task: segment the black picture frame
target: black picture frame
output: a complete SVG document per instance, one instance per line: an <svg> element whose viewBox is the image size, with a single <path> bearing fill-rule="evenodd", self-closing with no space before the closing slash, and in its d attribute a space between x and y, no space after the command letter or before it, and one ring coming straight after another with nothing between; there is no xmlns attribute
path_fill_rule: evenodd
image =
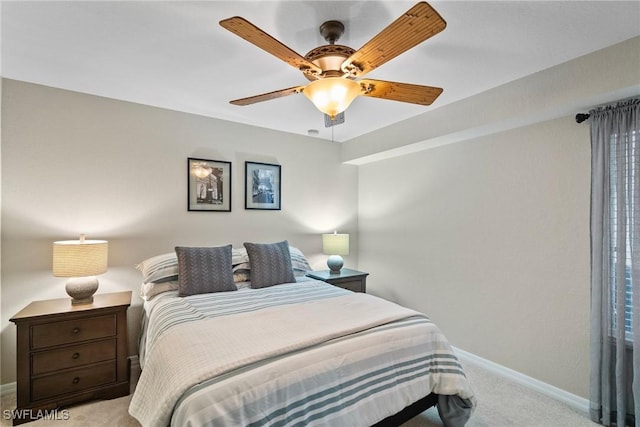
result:
<svg viewBox="0 0 640 427"><path fill-rule="evenodd" d="M213 212L231 212L231 192L232 166L231 162L225 161L194 158L188 158L188 211Z"/></svg>
<svg viewBox="0 0 640 427"><path fill-rule="evenodd" d="M281 165L246 161L245 164L245 209L252 210L281 210Z"/></svg>

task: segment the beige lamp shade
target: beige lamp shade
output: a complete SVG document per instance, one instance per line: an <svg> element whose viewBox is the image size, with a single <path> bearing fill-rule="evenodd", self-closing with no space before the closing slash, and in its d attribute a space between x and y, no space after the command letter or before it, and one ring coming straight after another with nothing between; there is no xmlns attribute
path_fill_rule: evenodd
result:
<svg viewBox="0 0 640 427"><path fill-rule="evenodd" d="M68 240L54 242L53 247L53 275L57 277L80 277L91 276L101 274L107 272L108 250L108 242L104 240Z"/></svg>
<svg viewBox="0 0 640 427"><path fill-rule="evenodd" d="M334 119L336 115L346 110L351 103L361 92L360 85L355 81L350 79L339 77L329 77L317 80L310 83L304 88L303 92L312 103L322 112Z"/></svg>
<svg viewBox="0 0 640 427"><path fill-rule="evenodd" d="M323 249L323 253L329 255L349 255L349 234L344 234L333 233L329 234L322 234Z"/></svg>
<svg viewBox="0 0 640 427"><path fill-rule="evenodd" d="M93 294L97 291L99 284L97 278L92 276L107 272L108 250L108 242L103 240L85 240L82 234L79 240L56 241L53 245L53 275L57 277L66 277L71 278L66 282L65 290L71 298L71 303L75 305L80 304L89 304L93 302Z"/></svg>
<svg viewBox="0 0 640 427"><path fill-rule="evenodd" d="M335 232L332 234L322 234L323 250L324 254L330 255L327 261L327 264L332 274L339 274L344 262L341 255L349 255L349 234L339 234Z"/></svg>

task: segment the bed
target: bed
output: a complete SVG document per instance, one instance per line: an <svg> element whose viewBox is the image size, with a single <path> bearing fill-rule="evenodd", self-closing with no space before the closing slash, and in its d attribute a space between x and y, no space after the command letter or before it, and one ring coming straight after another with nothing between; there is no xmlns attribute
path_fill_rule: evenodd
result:
<svg viewBox="0 0 640 427"><path fill-rule="evenodd" d="M145 299L139 353L142 371L128 411L144 426L275 426L314 425L347 426L398 425L435 404L446 426L463 426L471 413L476 400L462 368L442 332L425 315L368 294L355 293L303 276L309 267L303 254L284 241L273 244L248 244L246 251L228 246L214 249L219 259L201 254L212 248L176 248L176 255L166 254L151 262L147 261L138 266L143 273L142 295ZM201 277L217 276L205 286L193 286ZM194 255L186 260L184 252Z"/></svg>

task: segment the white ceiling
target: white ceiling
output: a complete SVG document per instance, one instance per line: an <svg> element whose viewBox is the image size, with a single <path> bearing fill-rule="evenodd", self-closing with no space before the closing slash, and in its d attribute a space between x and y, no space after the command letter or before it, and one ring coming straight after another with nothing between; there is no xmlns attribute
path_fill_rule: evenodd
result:
<svg viewBox="0 0 640 427"><path fill-rule="evenodd" d="M301 94L242 107L229 104L229 100L255 95L307 83L302 74L290 66L220 27L218 22L226 17L242 16L303 56L313 48L326 43L318 33L319 24L335 18L345 23L346 31L338 43L357 49L412 6L416 1L165 1L57 2L3 1L1 5L2 23L2 73L4 77L306 135L309 129L320 130L319 137L332 139L332 131L324 127L323 115ZM357 98L346 112L346 123L335 127L333 139L344 141L628 39L640 35L640 1L629 1L437 1L429 2L449 24L444 31L368 74L369 78L443 87L444 93L429 107L363 97Z"/></svg>

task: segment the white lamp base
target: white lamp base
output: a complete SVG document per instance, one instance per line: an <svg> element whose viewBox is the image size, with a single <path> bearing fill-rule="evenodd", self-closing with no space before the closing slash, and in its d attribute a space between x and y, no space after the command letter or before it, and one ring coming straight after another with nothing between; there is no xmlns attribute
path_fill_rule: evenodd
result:
<svg viewBox="0 0 640 427"><path fill-rule="evenodd" d="M341 269L343 266L343 258L339 255L330 255L327 261L327 264L332 274L333 273L339 273Z"/></svg>
<svg viewBox="0 0 640 427"><path fill-rule="evenodd" d="M72 305L89 304L93 302L93 296L98 288L98 278L91 276L87 277L71 278L67 281L65 288L68 295L72 298L71 301Z"/></svg>

